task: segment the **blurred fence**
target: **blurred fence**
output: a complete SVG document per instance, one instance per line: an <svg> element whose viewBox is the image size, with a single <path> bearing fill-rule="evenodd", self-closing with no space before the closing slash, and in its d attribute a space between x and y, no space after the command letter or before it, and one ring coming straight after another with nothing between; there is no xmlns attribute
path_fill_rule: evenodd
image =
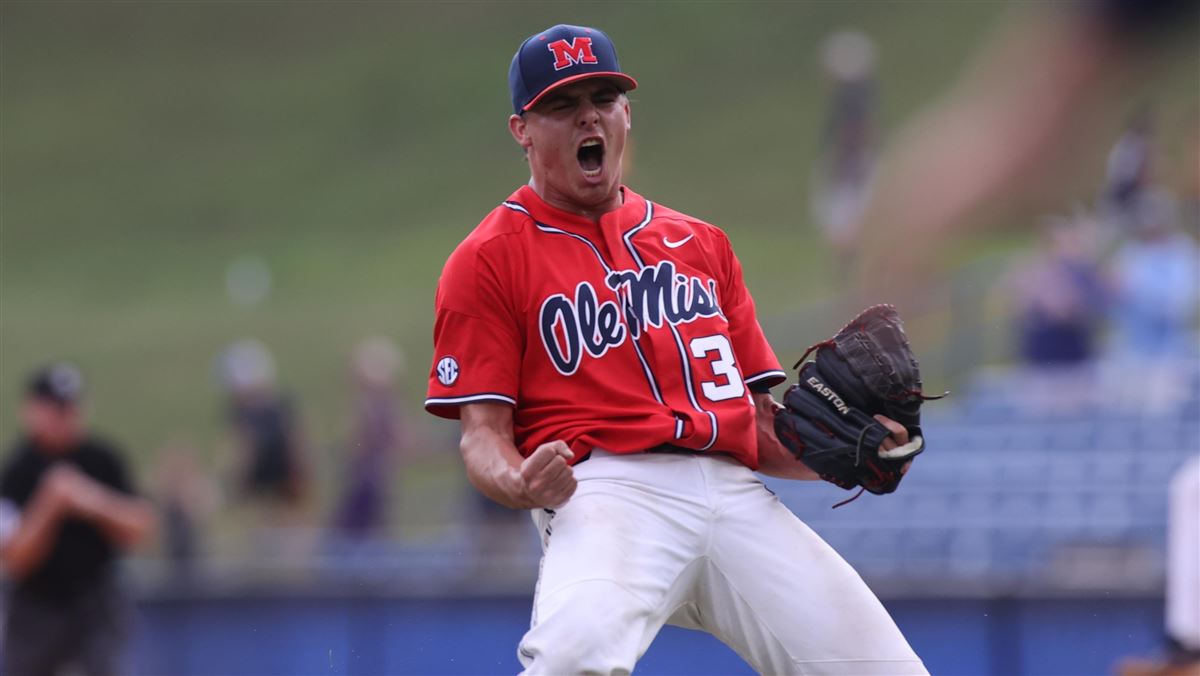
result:
<svg viewBox="0 0 1200 676"><path fill-rule="evenodd" d="M529 624L527 597L420 599L368 594L329 596L318 586L303 595L148 600L141 605L142 628L134 656L135 673L185 676L285 674L501 674L518 672L515 646ZM1018 673L1062 676L1109 673L1123 657L1154 651L1161 634L1161 599L1152 598L1074 600L1056 599L988 600L907 599L886 604L908 639L933 674L1010 676ZM637 667L640 674L753 674L733 652L705 634L666 626Z"/></svg>

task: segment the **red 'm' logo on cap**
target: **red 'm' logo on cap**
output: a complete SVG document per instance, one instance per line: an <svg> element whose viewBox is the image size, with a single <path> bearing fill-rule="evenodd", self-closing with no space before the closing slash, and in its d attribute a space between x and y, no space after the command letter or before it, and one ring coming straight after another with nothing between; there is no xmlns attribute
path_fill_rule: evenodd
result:
<svg viewBox="0 0 1200 676"><path fill-rule="evenodd" d="M548 44L547 48L555 57L554 69L558 71L575 64L595 64L599 61L592 51L592 40L588 37L575 37L569 43L565 40L559 40Z"/></svg>

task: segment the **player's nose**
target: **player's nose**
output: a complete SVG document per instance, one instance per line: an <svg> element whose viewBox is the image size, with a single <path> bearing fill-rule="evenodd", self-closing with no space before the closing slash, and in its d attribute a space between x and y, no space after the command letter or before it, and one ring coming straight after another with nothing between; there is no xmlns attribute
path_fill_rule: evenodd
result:
<svg viewBox="0 0 1200 676"><path fill-rule="evenodd" d="M582 127L598 124L600 116L598 107L590 101L586 101L579 106L578 113L578 124Z"/></svg>

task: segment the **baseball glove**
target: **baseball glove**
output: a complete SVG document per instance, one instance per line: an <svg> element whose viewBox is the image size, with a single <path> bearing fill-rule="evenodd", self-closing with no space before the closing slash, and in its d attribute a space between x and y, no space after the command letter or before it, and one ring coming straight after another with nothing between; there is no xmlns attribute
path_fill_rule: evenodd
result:
<svg viewBox="0 0 1200 676"><path fill-rule="evenodd" d="M890 305L875 305L863 311L832 338L810 347L798 363L800 381L788 389L773 424L781 444L823 479L848 490L858 486L876 495L894 492L901 481L903 466L926 448L919 421L922 402L932 398L922 393L918 362L913 355L896 309ZM905 426L910 442L885 452L878 449L890 432L872 416L879 413ZM814 352L813 361L804 361Z"/></svg>

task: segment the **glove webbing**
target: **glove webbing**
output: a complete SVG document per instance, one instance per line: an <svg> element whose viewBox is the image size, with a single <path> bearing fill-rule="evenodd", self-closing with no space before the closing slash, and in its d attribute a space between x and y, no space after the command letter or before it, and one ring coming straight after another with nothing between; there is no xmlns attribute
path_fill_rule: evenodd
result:
<svg viewBox="0 0 1200 676"><path fill-rule="evenodd" d="M939 400L951 394L949 390L944 391L941 395L925 395L921 389L907 389L898 394L887 395L888 398L897 401L902 401L908 397L917 397L924 401ZM793 370L798 369L807 359L812 352L825 347L836 348L836 341L829 339L814 344L808 347L799 360L793 364ZM879 363L878 357L872 355L876 362L882 370L883 364Z"/></svg>

